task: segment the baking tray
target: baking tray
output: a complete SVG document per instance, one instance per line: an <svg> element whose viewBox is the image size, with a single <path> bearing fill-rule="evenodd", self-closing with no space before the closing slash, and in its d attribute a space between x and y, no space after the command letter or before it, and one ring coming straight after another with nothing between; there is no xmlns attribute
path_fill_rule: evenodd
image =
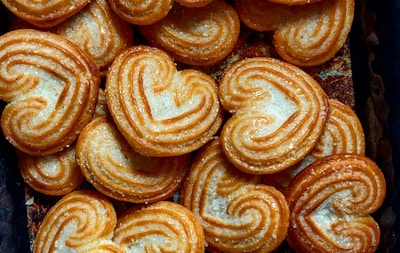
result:
<svg viewBox="0 0 400 253"><path fill-rule="evenodd" d="M379 2L357 0L356 5L356 12L352 30L345 46L332 61L323 68L340 68L341 74L329 80L322 80L320 68L311 68L306 70L322 83L323 87L332 98L336 96L345 103L353 107L359 116L365 130L367 147L366 154L376 162L384 172L388 186L387 196L383 205L374 215L381 228L381 242L377 252L400 252L397 240L400 233L400 223L396 218L396 214L400 214L396 186L400 180L395 168L399 168L400 160L400 107L397 103L400 98L400 1ZM14 149L4 138L0 130L0 252L30 252L31 241L38 226L46 211L57 198L47 197L31 191L23 182L18 170ZM243 40L235 53L259 56L271 49L258 34L258 36L247 35ZM6 32L9 26L8 13L0 3L0 34ZM224 66L225 62L221 65L205 70L217 80ZM354 90L339 91L335 89L337 82L353 85ZM282 247L277 252L289 252L288 248ZM249 38L256 47L247 47ZM0 101L0 112L6 103ZM34 203L27 203L30 199L34 199ZM398 17L397 23L393 21Z"/></svg>

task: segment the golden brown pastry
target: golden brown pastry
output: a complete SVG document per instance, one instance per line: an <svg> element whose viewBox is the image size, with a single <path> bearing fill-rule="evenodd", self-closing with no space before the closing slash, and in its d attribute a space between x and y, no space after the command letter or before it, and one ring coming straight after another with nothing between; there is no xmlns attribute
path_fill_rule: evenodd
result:
<svg viewBox="0 0 400 253"><path fill-rule="evenodd" d="M133 43L133 30L130 24L123 20L112 11L107 1L105 0L94 0L81 11L63 23L52 29L52 31L74 42L82 49L92 57L102 73L104 74L115 57L118 54L124 49L132 45Z"/></svg>
<svg viewBox="0 0 400 253"><path fill-rule="evenodd" d="M277 53L285 60L293 64L300 66L314 66L322 64L332 58L344 44L347 38L351 28L354 15L354 0L325 0L305 6L295 6L293 10L295 18L291 19L287 22L282 23L280 27L274 32L273 41Z"/></svg>
<svg viewBox="0 0 400 253"><path fill-rule="evenodd" d="M285 189L293 177L308 165L317 160L330 155L339 154L354 154L365 155L365 145L364 132L360 121L357 115L350 107L335 99L329 99L330 111L323 131L316 146L311 151L301 162L285 170L272 175L266 176L266 183L271 184L280 189Z"/></svg>
<svg viewBox="0 0 400 253"><path fill-rule="evenodd" d="M324 128L329 108L328 97L320 86L313 78L298 67L277 59L266 57L256 57L239 61L228 69L220 81L219 90L219 95L223 108L234 115L226 121L221 132L221 140L224 151L229 161L245 172L255 174L272 174L288 168L298 162L314 148Z"/></svg>
<svg viewBox="0 0 400 253"><path fill-rule="evenodd" d="M106 97L110 112L118 128L133 148L141 154L149 156L175 156L189 153L199 148L211 139L218 130L222 122L222 111L218 99L216 84L212 78L202 72L188 69L181 71L177 71L173 60L164 52L157 48L145 46L134 46L117 56L111 67L106 83Z"/></svg>
<svg viewBox="0 0 400 253"><path fill-rule="evenodd" d="M202 7L212 2L214 0L177 0L175 1L182 5L188 7Z"/></svg>
<svg viewBox="0 0 400 253"><path fill-rule="evenodd" d="M15 15L24 20L34 25L39 27L46 28L54 26L62 22L77 13L87 5L91 1L87 0L60 0L48 1L40 0L36 1L22 0L0 0L7 8L11 12Z"/></svg>
<svg viewBox="0 0 400 253"><path fill-rule="evenodd" d="M271 31L277 29L281 22L285 22L291 15L289 6L275 3L271 1L265 0L234 0L233 5L242 23L247 27L255 31Z"/></svg>
<svg viewBox="0 0 400 253"><path fill-rule="evenodd" d="M103 244L107 239L109 247L118 248L111 241L117 220L116 214L113 206L111 202L98 192L90 190L79 190L68 194L61 198L49 211L46 215L36 235L34 246L34 253L49 252L87 252L88 248L92 248L96 244ZM108 250L107 252L122 252L117 250Z"/></svg>
<svg viewBox="0 0 400 253"><path fill-rule="evenodd" d="M251 29L259 31L266 31L273 30L273 43L278 55L286 61L295 65L303 67L317 66L331 59L340 49L346 41L352 25L354 14L354 0L325 0L299 5L291 6L273 1L274 2L253 0L235 0L234 5L243 23Z"/></svg>
<svg viewBox="0 0 400 253"><path fill-rule="evenodd" d="M290 210L290 226L288 232L287 239L292 248L299 252L375 252L380 240L380 230L378 225L370 215L380 207L385 197L386 187L384 176L379 168L373 161L362 155L341 155L326 156L307 167L297 175L289 185L286 195Z"/></svg>
<svg viewBox="0 0 400 253"><path fill-rule="evenodd" d="M219 252L270 252L277 248L285 238L288 226L289 210L284 196L275 188L261 184L259 176L244 173L232 166L225 157L219 139L215 139L202 148L197 154L188 177L181 192L181 203L192 211L200 221L203 226L208 247Z"/></svg>
<svg viewBox="0 0 400 253"><path fill-rule="evenodd" d="M123 19L130 23L138 25L148 25L156 22L160 20L166 16L172 7L174 0L109 0L111 7L115 13Z"/></svg>
<svg viewBox="0 0 400 253"><path fill-rule="evenodd" d="M5 136L16 148L26 153L34 155L44 155L58 152L75 141L80 131L91 119L95 108L100 82L100 73L92 59L74 44L60 36L52 33L28 29L21 29L9 32L0 36L0 59L2 66L0 73L0 99L8 102L2 114L1 121L1 126Z"/></svg>
<svg viewBox="0 0 400 253"><path fill-rule="evenodd" d="M90 122L82 131L76 145L76 159L86 179L98 190L109 197L120 200L137 203L153 202L167 199L173 195L181 184L182 180L186 176L189 164L189 156L185 155L176 157L146 157L139 154L130 147L124 138L118 131L114 125L104 118L100 117Z"/></svg>
<svg viewBox="0 0 400 253"><path fill-rule="evenodd" d="M114 234L113 241L120 245L128 252L164 252L203 253L205 245L204 234L203 229L200 223L192 212L183 206L173 202L163 201L150 204L131 208L119 218Z"/></svg>
<svg viewBox="0 0 400 253"><path fill-rule="evenodd" d="M240 22L236 12L231 5L222 0L215 0L203 7L195 8L186 7L176 3L165 18L151 25L139 27L141 32L150 44L162 49L172 56L175 60L186 64L200 66L207 66L218 62L226 57L233 49L238 39L240 26Z"/></svg>
<svg viewBox="0 0 400 253"><path fill-rule="evenodd" d="M51 155L43 156L33 156L17 150L18 166L24 181L26 183L35 190L41 193L49 195L64 195L73 191L79 188L83 182L84 178L76 162L75 155L75 146L73 145L64 150Z"/></svg>

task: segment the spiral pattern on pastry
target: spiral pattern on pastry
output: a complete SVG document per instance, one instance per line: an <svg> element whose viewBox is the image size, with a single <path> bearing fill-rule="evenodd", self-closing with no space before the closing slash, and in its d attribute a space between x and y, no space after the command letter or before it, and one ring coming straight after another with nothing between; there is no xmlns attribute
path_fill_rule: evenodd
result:
<svg viewBox="0 0 400 253"><path fill-rule="evenodd" d="M104 240L106 239L98 241L84 246L79 249L78 253L126 253L126 251L120 246L111 240Z"/></svg>
<svg viewBox="0 0 400 253"><path fill-rule="evenodd" d="M385 180L382 172L373 161L362 155L352 155L340 154L323 158L307 167L296 176L289 186L286 195L290 210L290 225L287 238L290 245L302 252L375 252L379 242L380 232L378 225L370 215L380 207L384 199L386 190Z"/></svg>
<svg viewBox="0 0 400 253"><path fill-rule="evenodd" d="M224 108L234 114L224 125L221 134L222 145L227 158L238 168L248 173L259 174L272 174L285 169L297 163L314 148L324 128L329 108L328 98L317 82L309 75L295 66L276 59L265 57L256 57L239 61L226 71L220 82L219 89L220 100Z"/></svg>
<svg viewBox="0 0 400 253"><path fill-rule="evenodd" d="M273 40L277 53L285 60L297 66L317 66L327 61L335 55L343 45L347 38L351 28L354 14L354 0L324 0L311 4L296 6L292 9L292 18L288 19L288 22L282 22L280 26L274 31Z"/></svg>
<svg viewBox="0 0 400 253"><path fill-rule="evenodd" d="M202 72L188 69L181 71L177 71L173 61L167 54L157 48L144 46L136 46L127 50L116 58L112 65L106 84L106 96L110 111L119 129L128 141L139 153L150 156L175 156L185 154L197 149L209 141L218 130L222 122L222 110L219 103L216 85L213 79Z"/></svg>
<svg viewBox="0 0 400 253"><path fill-rule="evenodd" d="M275 3L271 1L267 0L234 0L233 5L240 19L245 26L255 31L272 31L276 29L280 24L282 22L286 21L289 16L290 18L290 10L289 6Z"/></svg>
<svg viewBox="0 0 400 253"><path fill-rule="evenodd" d="M200 66L208 66L218 62L227 56L233 49L239 37L240 22L236 12L231 5L222 0L215 0L203 7L193 8L186 7L176 3L165 18L151 25L139 27L141 32L150 44L164 50L176 60L186 64Z"/></svg>
<svg viewBox="0 0 400 253"><path fill-rule="evenodd" d="M76 151L76 158L84 176L95 188L104 194L115 199L131 202L138 203L152 202L166 199L172 196L180 185L187 172L188 168L189 156L185 155L176 157L146 157L139 154L133 150L126 142L124 138L118 131L115 126L104 118L100 117L89 123L83 130L77 142Z"/></svg>
<svg viewBox="0 0 400 253"><path fill-rule="evenodd" d="M91 1L87 0L54 0L50 1L40 0L36 1L22 0L0 0L7 8L10 11L15 15L24 20L36 26L44 28L48 28L59 24L80 11Z"/></svg>
<svg viewBox="0 0 400 253"><path fill-rule="evenodd" d="M216 248L222 252L269 252L275 249L284 240L288 227L289 211L284 196L274 188L260 184L258 176L243 173L232 166L225 157L219 139L215 139L202 148L195 158L189 175L181 192L181 203L188 208L193 211L202 224L205 232L206 240L209 246Z"/></svg>
<svg viewBox="0 0 400 253"><path fill-rule="evenodd" d="M203 253L205 245L204 234L203 229L200 223L192 212L183 206L173 202L164 201L160 201L155 203L140 207L130 209L118 219L113 240L129 252L178 252Z"/></svg>
<svg viewBox="0 0 400 253"><path fill-rule="evenodd" d="M137 25L149 25L154 23L160 20L166 16L169 12L172 7L174 0L109 0L112 9L122 18L128 22Z"/></svg>
<svg viewBox="0 0 400 253"><path fill-rule="evenodd" d="M54 29L56 33L76 43L78 46L92 57L102 73L104 74L115 57L118 54L124 49L132 45L133 41L133 31L131 25L120 18L111 10L107 1L105 0L96 0L93 1L75 16L62 23Z"/></svg>
<svg viewBox="0 0 400 253"><path fill-rule="evenodd" d="M55 34L27 29L21 29L6 33L0 37L0 61L2 62L0 72L0 98L9 102L2 113L1 126L6 137L17 149L32 155L45 155L55 153L75 141L80 131L90 120L95 109L100 80L100 75L98 69L91 59L73 43Z"/></svg>
<svg viewBox="0 0 400 253"><path fill-rule="evenodd" d="M341 154L354 154L365 155L365 145L364 132L360 120L354 111L348 106L335 99L329 99L330 111L323 131L316 145L307 156L295 165L283 171L265 177L265 183L270 184L282 190L286 188L293 177L310 164L317 160L330 155Z"/></svg>
<svg viewBox="0 0 400 253"><path fill-rule="evenodd" d="M79 249L84 248L88 245L99 241L112 239L113 233L117 220L115 211L111 202L98 192L89 190L79 190L66 195L57 202L49 211L46 215L36 235L34 246L34 252L56 252L56 250L64 252L83 252Z"/></svg>
<svg viewBox="0 0 400 253"><path fill-rule="evenodd" d="M76 162L75 155L75 146L71 146L66 149L52 155L42 156L33 156L17 150L18 166L25 183L38 192L49 195L64 195L77 189L83 182L84 178Z"/></svg>

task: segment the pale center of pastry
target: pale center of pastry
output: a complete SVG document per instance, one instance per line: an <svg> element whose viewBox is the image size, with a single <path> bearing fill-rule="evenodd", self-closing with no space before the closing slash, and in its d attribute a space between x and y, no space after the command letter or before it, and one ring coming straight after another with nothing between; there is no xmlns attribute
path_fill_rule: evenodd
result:
<svg viewBox="0 0 400 253"><path fill-rule="evenodd" d="M155 92L152 84L156 82L150 74L145 75L146 81L149 85L145 85L146 92L146 96L151 112L152 117L157 121L161 121L175 118L189 111L198 111L199 104L201 99L197 96L193 94L183 94L176 89L180 86L179 83L185 82L178 74L174 75L173 83L170 88L161 90L157 92ZM184 103L177 104L182 101ZM176 88L175 89L174 84L176 84Z"/></svg>

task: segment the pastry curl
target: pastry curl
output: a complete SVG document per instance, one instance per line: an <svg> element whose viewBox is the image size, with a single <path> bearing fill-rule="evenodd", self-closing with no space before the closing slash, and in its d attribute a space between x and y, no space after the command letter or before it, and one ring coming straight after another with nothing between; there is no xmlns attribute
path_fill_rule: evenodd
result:
<svg viewBox="0 0 400 253"><path fill-rule="evenodd" d="M11 12L15 15L24 20L38 27L44 28L48 28L59 24L80 11L91 1L87 0L55 0L51 1L39 0L35 1L25 0L0 0L7 8Z"/></svg>
<svg viewBox="0 0 400 253"><path fill-rule="evenodd" d="M88 124L83 130L77 142L76 149L76 159L86 179L98 190L109 197L123 201L138 203L154 202L167 199L172 196L180 185L187 172L189 159L188 155L173 157L146 157L139 154L132 149L123 137L112 123L104 118L99 117Z"/></svg>
<svg viewBox="0 0 400 253"><path fill-rule="evenodd" d="M141 32L150 44L165 51L177 61L190 65L201 66L208 66L216 63L225 58L233 49L239 37L240 22L236 12L231 5L222 0L215 0L203 7L195 8L191 8L185 7L176 3L167 16L163 19L151 25L139 27Z"/></svg>
<svg viewBox="0 0 400 253"><path fill-rule="evenodd" d="M277 248L284 239L288 228L289 210L284 196L273 187L259 184L260 176L246 174L232 166L225 157L219 139L215 139L202 148L197 154L188 177L181 192L181 203L188 208L193 211L202 224L205 232L205 237L209 248L219 249L215 252L270 252Z"/></svg>
<svg viewBox="0 0 400 253"><path fill-rule="evenodd" d="M123 19L132 24L139 25L149 25L154 23L164 18L169 12L172 7L174 0L109 0L111 7L115 13Z"/></svg>
<svg viewBox="0 0 400 253"><path fill-rule="evenodd" d="M229 161L245 172L255 174L272 174L293 166L314 148L324 128L329 108L328 97L316 81L309 75L297 67L283 61L266 57L256 57L239 61L226 71L220 82L219 89L219 95L223 108L234 114L226 121L221 132L221 140L224 151Z"/></svg>
<svg viewBox="0 0 400 253"><path fill-rule="evenodd" d="M115 242L130 252L174 252L197 253L203 253L205 246L204 234L203 229L200 223L192 212L183 206L173 202L164 201L160 201L155 203L139 207L135 207L129 210L119 218L113 239Z"/></svg>
<svg viewBox="0 0 400 253"><path fill-rule="evenodd" d="M111 202L98 192L90 190L79 190L66 195L57 202L49 211L46 215L36 235L34 245L34 253L61 251L64 252L68 251L80 252L84 252L88 245L95 244L104 240L111 240L117 220L115 211Z"/></svg>
<svg viewBox="0 0 400 253"><path fill-rule="evenodd" d="M222 110L219 103L216 85L213 79L202 72L188 69L181 71L177 71L173 61L166 53L157 48L145 46L135 46L125 51L116 58L111 67L106 83L106 96L110 111L118 128L133 148L141 154L149 156L175 156L189 153L199 148L211 139L218 130L222 122Z"/></svg>
<svg viewBox="0 0 400 253"><path fill-rule="evenodd" d="M0 37L0 60L2 64L0 70L0 98L8 102L2 114L1 121L1 126L5 136L17 149L32 155L44 155L56 153L74 142L82 129L91 119L95 109L100 82L100 72L92 59L74 44L58 35L47 32L28 29L22 29L9 32Z"/></svg>
<svg viewBox="0 0 400 253"><path fill-rule="evenodd" d="M286 191L286 196L290 211L290 225L287 237L289 244L300 252L375 252L379 243L380 233L379 226L370 215L376 211L382 204L386 193L386 185L383 173L371 159L361 155L341 154L326 157L312 164L296 175Z"/></svg>

